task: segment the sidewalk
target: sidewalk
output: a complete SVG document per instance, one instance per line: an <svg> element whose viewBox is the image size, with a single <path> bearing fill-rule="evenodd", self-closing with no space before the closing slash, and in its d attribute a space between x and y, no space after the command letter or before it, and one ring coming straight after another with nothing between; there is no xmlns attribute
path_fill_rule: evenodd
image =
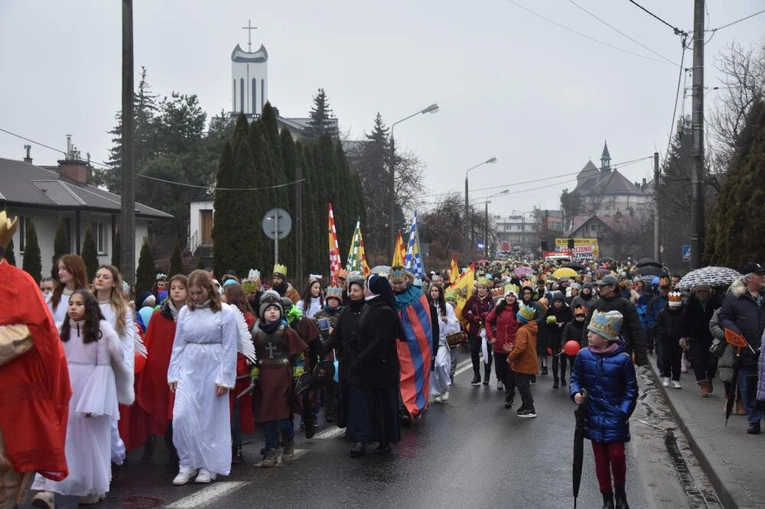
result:
<svg viewBox="0 0 765 509"><path fill-rule="evenodd" d="M680 429L686 436L702 468L712 483L725 509L765 509L765 434L753 436L746 434L748 424L745 416L732 414L726 428L724 412L725 398L723 385L717 378L714 383L714 392L706 398L701 398L693 371L681 375L682 389L678 390L657 385L663 390ZM650 363L658 379L660 380L653 356Z"/></svg>

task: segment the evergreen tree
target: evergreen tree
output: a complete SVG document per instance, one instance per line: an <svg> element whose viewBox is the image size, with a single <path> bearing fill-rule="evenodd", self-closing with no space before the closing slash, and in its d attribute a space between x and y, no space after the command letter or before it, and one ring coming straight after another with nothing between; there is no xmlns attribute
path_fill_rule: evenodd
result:
<svg viewBox="0 0 765 509"><path fill-rule="evenodd" d="M120 230L117 228L113 236L112 249L111 265L120 270L121 260L121 237Z"/></svg>
<svg viewBox="0 0 765 509"><path fill-rule="evenodd" d="M148 238L144 238L140 252L136 276L136 294L142 292L151 290L155 282L156 275L154 261Z"/></svg>
<svg viewBox="0 0 765 509"><path fill-rule="evenodd" d="M35 227L31 219L27 222L26 241L23 259L23 270L30 274L35 281L38 282L42 279L42 271L41 254Z"/></svg>
<svg viewBox="0 0 765 509"><path fill-rule="evenodd" d="M51 276L56 280L58 275L57 262L61 257L71 252L71 246L69 238L67 234L65 223L63 219L59 221L59 222L54 240L54 252L52 258L52 265Z"/></svg>
<svg viewBox="0 0 765 509"><path fill-rule="evenodd" d="M180 242L180 238L176 236L176 238L172 254L170 260L169 277L177 274L185 274L183 267L183 262L181 252Z"/></svg>
<svg viewBox="0 0 765 509"><path fill-rule="evenodd" d="M6 248L4 257L7 262L12 266L16 266L16 263L14 251L14 245L12 238Z"/></svg>
<svg viewBox="0 0 765 509"><path fill-rule="evenodd" d="M319 88L317 94L313 98L314 104L310 113L310 120L307 127L304 129L303 136L307 141L317 141L322 134L327 134L334 138L339 138L339 132L336 119L330 105L326 94L323 88Z"/></svg>
<svg viewBox="0 0 765 509"><path fill-rule="evenodd" d="M758 101L750 107L744 127L740 133L718 200L716 216L708 226L706 234L706 257L710 264L738 268L748 261L760 259L765 249L765 217L752 211L760 210L765 202L765 103Z"/></svg>
<svg viewBox="0 0 765 509"><path fill-rule="evenodd" d="M87 275L94 278L100 264L99 263L95 241L94 235L92 230L89 226L85 233L82 248L81 255L87 271Z"/></svg>

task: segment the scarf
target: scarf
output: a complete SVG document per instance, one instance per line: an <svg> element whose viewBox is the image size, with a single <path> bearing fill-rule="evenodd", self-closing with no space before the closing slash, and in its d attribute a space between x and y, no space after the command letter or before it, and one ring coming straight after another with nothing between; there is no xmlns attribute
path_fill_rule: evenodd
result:
<svg viewBox="0 0 765 509"><path fill-rule="evenodd" d="M168 309L172 317L173 321L177 322L178 315L179 311L174 305L174 304L171 299L166 299Z"/></svg>
<svg viewBox="0 0 765 509"><path fill-rule="evenodd" d="M194 308L197 309L206 309L210 308L211 301L212 300L208 299L207 300L200 304L195 304Z"/></svg>
<svg viewBox="0 0 765 509"><path fill-rule="evenodd" d="M325 312L331 315L339 313L342 309L342 306L338 306L334 308L329 307L329 306L325 301L323 308Z"/></svg>
<svg viewBox="0 0 765 509"><path fill-rule="evenodd" d="M288 288L288 284L286 281L279 285L272 285L271 289L277 292L281 297L285 296L285 294Z"/></svg>
<svg viewBox="0 0 765 509"><path fill-rule="evenodd" d="M270 335L274 333L278 327L282 324L282 319L272 322L266 322L263 320L258 321L258 327L265 333Z"/></svg>
<svg viewBox="0 0 765 509"><path fill-rule="evenodd" d="M619 343L611 342L607 347L603 348L599 348L591 346L588 346L589 350L594 353L603 355L612 353L616 351L619 347Z"/></svg>

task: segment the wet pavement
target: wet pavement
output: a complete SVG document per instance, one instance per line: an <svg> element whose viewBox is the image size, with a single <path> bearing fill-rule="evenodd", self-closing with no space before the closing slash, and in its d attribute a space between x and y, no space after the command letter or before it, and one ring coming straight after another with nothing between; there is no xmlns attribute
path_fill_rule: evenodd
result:
<svg viewBox="0 0 765 509"><path fill-rule="evenodd" d="M133 509L210 507L232 509L260 507L309 507L313 509L415 507L464 508L499 508L510 507L547 508L573 508L572 483L574 405L568 397L567 388L552 389L552 375L537 377L538 383L532 387L538 418L522 420L515 415L519 396L512 410L503 409L503 392L496 389L494 377L490 386L470 387L469 382L472 375L467 352L461 351L461 368L447 404L431 404L427 414L402 432L402 440L388 457L369 454L359 459L348 458L350 445L334 425L322 425L314 439L308 441L299 432L296 437L297 457L293 464L265 470L254 465L260 461L261 434L252 435L244 448L245 464L233 467L232 474L211 484L174 487L171 483L176 471L164 466L165 452L160 439L153 462L141 462L140 451L133 452L106 500L93 507ZM676 425L667 422L668 411L657 412L648 403L658 398L654 389L649 395L640 390L643 399L631 422L633 439L627 446L628 463L627 484L628 499L632 508L720 507L681 436L676 457L687 460L690 482L684 485L675 460L668 452L666 430ZM595 476L591 447L585 440L584 470L578 504L579 508L600 508L603 504ZM695 502L692 494L700 489L713 504ZM57 508L76 508L76 500L60 498Z"/></svg>

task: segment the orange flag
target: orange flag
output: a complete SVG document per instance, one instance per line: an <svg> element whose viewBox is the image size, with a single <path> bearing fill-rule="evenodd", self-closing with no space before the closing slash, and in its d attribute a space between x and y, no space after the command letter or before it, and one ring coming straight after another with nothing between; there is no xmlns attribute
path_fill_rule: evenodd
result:
<svg viewBox="0 0 765 509"><path fill-rule="evenodd" d="M737 348L739 353L742 348L749 348L754 354L755 352L743 336L725 327L725 336L727 343Z"/></svg>

